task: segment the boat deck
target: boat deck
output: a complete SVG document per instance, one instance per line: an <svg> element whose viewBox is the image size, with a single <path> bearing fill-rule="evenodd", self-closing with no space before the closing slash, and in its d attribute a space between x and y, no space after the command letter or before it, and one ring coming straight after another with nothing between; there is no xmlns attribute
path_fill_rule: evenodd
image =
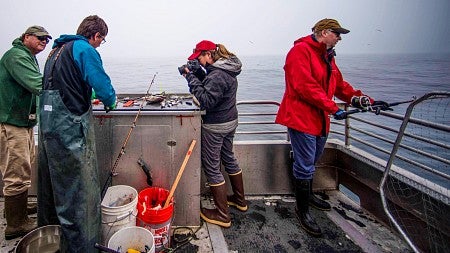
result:
<svg viewBox="0 0 450 253"><path fill-rule="evenodd" d="M247 212L241 212L234 208L230 208L232 220L232 228L225 229L215 225L204 223L198 228L184 229L171 227L174 232L171 242L171 248L178 252L298 252L411 252L408 247L399 237L377 221L370 215L361 210L355 203L343 194L337 190L317 195L331 202L332 210L325 212L310 208L323 232L322 237L313 237L306 234L300 227L294 211L295 207L295 199L291 196L248 196L249 208ZM13 252L20 238L6 241L2 235L0 247L0 252L4 253ZM0 231L3 235L6 224L5 218L1 215ZM205 196L202 200L202 205L212 205L211 200ZM4 210L4 202L3 197L0 201L0 210ZM195 236L192 235L189 231L195 232ZM29 199L35 202L35 197Z"/></svg>
<svg viewBox="0 0 450 253"><path fill-rule="evenodd" d="M196 233L196 238L178 248L182 252L404 252L412 252L408 247L399 237L377 221L370 215L361 210L354 202L338 191L333 191L320 195L331 203L332 211L323 212L312 208L311 210L321 228L323 233L322 237L313 237L306 234L300 227L294 212L295 206L295 201L293 197L268 196L248 197L249 209L246 213L231 207L232 227L224 230L218 226L202 222L202 226ZM211 205L210 200L203 198L202 204ZM172 240L172 248L178 247Z"/></svg>
<svg viewBox="0 0 450 253"><path fill-rule="evenodd" d="M210 224L206 224L211 238L213 250L208 252L411 252L399 237L391 232L368 214L363 212L355 203L338 191L333 191L319 196L330 201L333 210L324 212L311 208L312 212L321 228L323 233L322 237L313 237L307 234L301 229L295 214L295 200L292 196L286 197L275 196L265 197L248 197L249 209L246 213L231 207L232 227L228 229L222 229ZM207 252L200 248L198 252Z"/></svg>

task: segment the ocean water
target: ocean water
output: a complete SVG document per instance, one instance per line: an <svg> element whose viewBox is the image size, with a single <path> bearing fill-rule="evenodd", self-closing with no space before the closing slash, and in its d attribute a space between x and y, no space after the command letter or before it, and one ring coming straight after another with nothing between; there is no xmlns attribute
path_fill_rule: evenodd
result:
<svg viewBox="0 0 450 253"><path fill-rule="evenodd" d="M437 90L450 91L450 54L414 54L368 55L341 55L337 54L336 60L345 80L351 83L355 88L363 90L363 92L376 99L391 102L408 100L413 96L419 97L426 93ZM186 80L179 74L177 68L186 62L185 57L149 58L117 58L103 58L105 68L110 77L118 93L141 93L145 94L154 75L156 74L155 81L150 90L151 93L159 93L164 91L170 93L189 93ZM280 102L284 91L284 74L283 67L285 59L285 55L264 56L238 56L243 64L242 72L238 77L239 84L238 93L238 100L272 100Z"/></svg>

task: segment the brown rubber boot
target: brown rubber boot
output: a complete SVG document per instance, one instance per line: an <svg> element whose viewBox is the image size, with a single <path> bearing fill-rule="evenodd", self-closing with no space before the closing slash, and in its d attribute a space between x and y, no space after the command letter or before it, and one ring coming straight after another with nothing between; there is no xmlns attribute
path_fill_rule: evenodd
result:
<svg viewBox="0 0 450 253"><path fill-rule="evenodd" d="M36 214L37 212L37 203L33 202L34 203L28 203L27 206L27 214L29 215ZM5 215L5 211L3 214L3 218L7 217Z"/></svg>
<svg viewBox="0 0 450 253"><path fill-rule="evenodd" d="M37 203L33 202L34 203L27 203L27 214L29 215L36 214L37 212Z"/></svg>
<svg viewBox="0 0 450 253"><path fill-rule="evenodd" d="M239 210L243 212L247 211L248 210L248 206L246 200L245 201L243 182L242 171L238 172L240 173L233 174L229 174L229 176L230 182L232 187L233 195L229 196L227 196L227 203L229 206L233 206L237 208Z"/></svg>
<svg viewBox="0 0 450 253"><path fill-rule="evenodd" d="M12 196L5 196L5 214L7 225L5 231L5 239L10 240L18 237L23 236L37 227L36 221L33 221L28 218L27 210L27 206L28 190L20 194Z"/></svg>
<svg viewBox="0 0 450 253"><path fill-rule="evenodd" d="M223 227L227 228L231 226L231 221L228 208L227 201L227 188L224 181L222 184L211 186L210 187L213 197L216 209L211 209L201 208L201 212L200 215L202 219L209 223L215 224Z"/></svg>

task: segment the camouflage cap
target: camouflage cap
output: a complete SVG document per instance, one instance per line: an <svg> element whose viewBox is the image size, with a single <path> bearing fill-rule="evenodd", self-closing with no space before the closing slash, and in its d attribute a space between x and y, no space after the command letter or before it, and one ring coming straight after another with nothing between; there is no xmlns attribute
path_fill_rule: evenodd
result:
<svg viewBox="0 0 450 253"><path fill-rule="evenodd" d="M34 25L34 26L29 27L25 32L24 34L29 34L37 36L46 36L51 39L53 39L52 38L45 28L44 28L41 26Z"/></svg>
<svg viewBox="0 0 450 253"><path fill-rule="evenodd" d="M330 29L334 31L342 34L346 34L350 32L349 30L342 27L340 25L335 19L322 19L316 23L312 29L313 32L318 32L326 29Z"/></svg>

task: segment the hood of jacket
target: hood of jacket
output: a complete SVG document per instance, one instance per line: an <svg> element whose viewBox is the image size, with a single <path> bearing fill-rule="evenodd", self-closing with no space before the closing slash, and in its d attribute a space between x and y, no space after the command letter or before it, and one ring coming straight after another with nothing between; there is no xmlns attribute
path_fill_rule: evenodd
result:
<svg viewBox="0 0 450 253"><path fill-rule="evenodd" d="M53 45L52 48L54 48L71 41L76 40L84 40L88 42L88 39L85 37L81 35L70 35L64 34L66 35L61 35L60 37L55 40Z"/></svg>
<svg viewBox="0 0 450 253"><path fill-rule="evenodd" d="M21 48L22 49L29 53L31 56L32 54L29 48L25 46L20 38L15 38L17 39L14 39L12 43L13 47Z"/></svg>
<svg viewBox="0 0 450 253"><path fill-rule="evenodd" d="M213 67L221 69L234 76L240 75L242 64L238 57L234 56L229 57L231 58L221 58L213 63L212 65Z"/></svg>

